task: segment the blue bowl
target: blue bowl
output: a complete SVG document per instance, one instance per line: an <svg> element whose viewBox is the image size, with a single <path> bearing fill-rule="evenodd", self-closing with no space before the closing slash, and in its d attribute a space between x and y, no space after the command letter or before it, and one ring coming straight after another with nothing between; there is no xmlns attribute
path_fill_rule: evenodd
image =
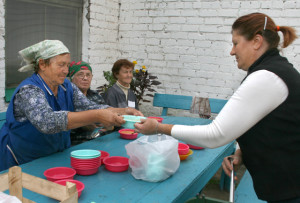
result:
<svg viewBox="0 0 300 203"><path fill-rule="evenodd" d="M96 158L101 156L101 152L98 150L86 149L82 149L84 150L76 150L71 152L71 157L82 159L87 159Z"/></svg>
<svg viewBox="0 0 300 203"><path fill-rule="evenodd" d="M146 119L146 117L138 116L128 115L124 115L123 117L126 122L121 126L124 127L126 129L133 129L135 128L134 125L136 122L140 122L141 119Z"/></svg>

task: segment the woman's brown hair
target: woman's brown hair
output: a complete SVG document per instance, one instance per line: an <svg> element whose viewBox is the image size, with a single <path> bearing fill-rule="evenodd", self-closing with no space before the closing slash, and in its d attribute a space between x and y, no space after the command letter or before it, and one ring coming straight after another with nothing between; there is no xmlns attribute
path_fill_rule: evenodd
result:
<svg viewBox="0 0 300 203"><path fill-rule="evenodd" d="M44 62L48 67L50 64L50 62L51 58L47 59L41 59L39 60L44 60ZM35 64L34 68L34 72L37 73L38 73L39 69L39 64L37 64L39 63Z"/></svg>
<svg viewBox="0 0 300 203"><path fill-rule="evenodd" d="M120 70L122 66L127 67L134 69L134 66L135 64L131 62L126 59L121 59L117 60L114 64L112 68L113 77L117 80L116 75L118 75Z"/></svg>
<svg viewBox="0 0 300 203"><path fill-rule="evenodd" d="M244 36L247 40L251 40L258 34L262 35L269 45L269 49L278 47L280 40L280 38L277 31L281 31L283 34L283 43L282 47L285 48L288 46L297 38L296 31L294 28L287 26L276 26L276 25L272 19L268 16L262 13L252 13L250 14L239 17L233 24L232 27L232 31L237 31L238 34Z"/></svg>

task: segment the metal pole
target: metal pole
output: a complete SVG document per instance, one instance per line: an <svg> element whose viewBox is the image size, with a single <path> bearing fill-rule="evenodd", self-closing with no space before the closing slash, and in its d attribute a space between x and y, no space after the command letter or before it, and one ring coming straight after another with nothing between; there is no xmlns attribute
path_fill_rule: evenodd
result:
<svg viewBox="0 0 300 203"><path fill-rule="evenodd" d="M235 189L234 176L233 160L233 159L234 158L229 157L229 159L231 163L231 165L233 169L231 172L231 176L230 187L230 197L229 202L235 203L234 202L234 191Z"/></svg>

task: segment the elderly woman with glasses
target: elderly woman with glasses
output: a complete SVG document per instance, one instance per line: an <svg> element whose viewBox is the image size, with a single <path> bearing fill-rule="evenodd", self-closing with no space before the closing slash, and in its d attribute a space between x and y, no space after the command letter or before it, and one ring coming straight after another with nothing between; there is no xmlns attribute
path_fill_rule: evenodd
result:
<svg viewBox="0 0 300 203"><path fill-rule="evenodd" d="M82 61L77 62L73 61L70 65L69 68L69 72L68 77L70 78L71 82L75 84L86 97L97 104L102 105L107 105L102 97L97 91L93 90L90 89L92 78L93 78L92 69L89 63ZM90 125L86 126L74 129L71 130L71 144L74 145L93 139L95 135L99 136L100 135L105 134L104 129L99 130L98 132L98 128L96 128L100 126L94 125ZM97 130L96 132L93 131ZM108 105L107 108L109 107Z"/></svg>
<svg viewBox="0 0 300 203"><path fill-rule="evenodd" d="M68 48L60 41L56 40L45 40L19 51L19 53L27 64L18 70L22 71L35 71L32 75L23 81L16 89L7 110L6 117L6 122L1 129L0 134L0 171L4 170L12 166L22 164L47 155L57 152L62 151L70 146L70 129L72 129L96 123L100 123L106 126L119 126L125 122L119 114L131 114L140 115L141 113L134 109L122 108L124 109L107 108L107 105L99 105L87 99L79 89L66 78L69 71L70 55Z"/></svg>

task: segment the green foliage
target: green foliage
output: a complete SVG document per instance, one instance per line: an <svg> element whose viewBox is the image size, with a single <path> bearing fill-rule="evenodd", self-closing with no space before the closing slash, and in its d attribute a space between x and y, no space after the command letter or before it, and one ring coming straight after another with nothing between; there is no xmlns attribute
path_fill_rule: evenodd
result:
<svg viewBox="0 0 300 203"><path fill-rule="evenodd" d="M109 87L110 88L116 81L116 80L113 76L112 72L110 71L103 71L104 78L105 78L107 82L108 80L108 84L103 84L105 85L100 86L97 88L98 92L103 93L107 91Z"/></svg>
<svg viewBox="0 0 300 203"><path fill-rule="evenodd" d="M141 101L146 102L150 102L150 101L143 98L144 96L148 96L153 97L153 92L157 92L151 87L159 85L162 83L157 80L157 76L155 76L149 73L145 66L141 66L143 67L139 69L135 69L133 73L133 79L131 83L131 88L135 94L137 98L139 105ZM108 83L98 87L98 91L102 94L106 92L108 88L110 88L116 81L111 71L103 71L103 74ZM145 95L146 92L151 92L146 94Z"/></svg>

